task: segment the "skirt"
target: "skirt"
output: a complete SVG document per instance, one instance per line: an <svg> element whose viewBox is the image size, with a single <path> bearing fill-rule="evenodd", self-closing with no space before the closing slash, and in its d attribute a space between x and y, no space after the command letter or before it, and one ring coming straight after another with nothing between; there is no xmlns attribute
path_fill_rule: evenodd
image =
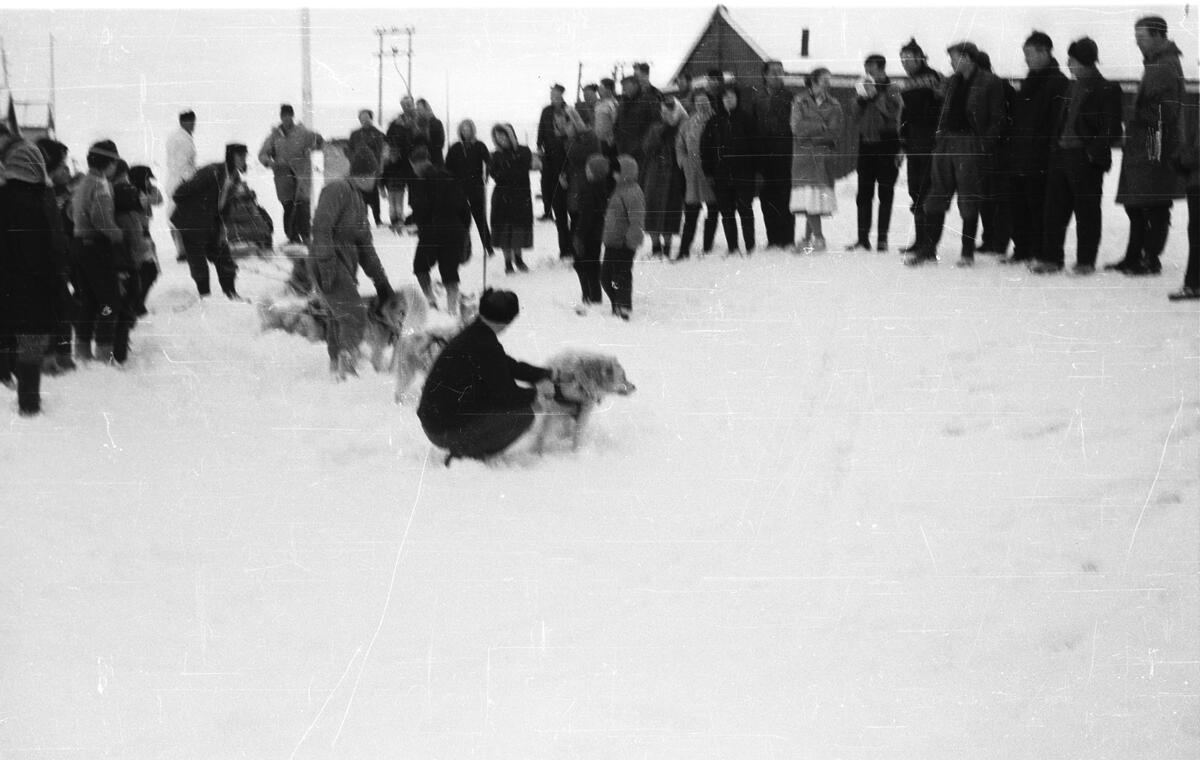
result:
<svg viewBox="0 0 1200 760"><path fill-rule="evenodd" d="M797 187L793 187L790 198L790 210L794 213L804 213L812 215L828 216L837 211L836 197L833 186L813 185L804 185Z"/></svg>

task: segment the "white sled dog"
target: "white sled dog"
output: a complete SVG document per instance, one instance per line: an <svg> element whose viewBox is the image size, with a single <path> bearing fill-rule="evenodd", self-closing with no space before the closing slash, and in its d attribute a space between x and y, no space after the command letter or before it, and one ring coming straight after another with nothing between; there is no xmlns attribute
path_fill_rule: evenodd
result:
<svg viewBox="0 0 1200 760"><path fill-rule="evenodd" d="M458 318L454 322L435 325L425 325L409 334L398 346L394 355L393 368L395 380L394 402L402 405L405 395L416 379L427 375L437 357L449 342L478 316L478 299L464 294L460 303Z"/></svg>
<svg viewBox="0 0 1200 760"><path fill-rule="evenodd" d="M624 369L613 355L580 350L565 350L551 357L546 365L560 377L558 384L542 383L538 385L538 397L535 412L538 419L534 426L532 450L536 453L543 453L548 440L569 440L573 451L578 448L583 427L596 407L609 395L629 396L637 389L628 379Z"/></svg>
<svg viewBox="0 0 1200 760"><path fill-rule="evenodd" d="M428 318L428 301L415 284L405 284L397 289L381 303L378 296L362 296L367 312L364 341L369 350L371 364L378 373L393 368L407 352L404 344L424 329ZM257 307L263 331L275 329L303 336L314 342L326 341L327 308L318 297L286 296L281 298L260 300ZM384 353L390 347L392 351L389 362L384 364Z"/></svg>

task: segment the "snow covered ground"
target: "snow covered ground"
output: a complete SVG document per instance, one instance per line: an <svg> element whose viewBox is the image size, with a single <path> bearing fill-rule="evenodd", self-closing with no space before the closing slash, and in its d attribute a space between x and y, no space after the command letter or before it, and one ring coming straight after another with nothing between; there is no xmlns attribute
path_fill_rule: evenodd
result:
<svg viewBox="0 0 1200 760"><path fill-rule="evenodd" d="M531 275L493 278L519 292L523 313L502 340L512 355L536 362L565 346L598 348L618 356L639 392L605 402L576 453L442 467L409 406L393 406L390 379L369 372L340 386L330 382L324 348L287 334L260 334L253 308L214 298L201 304L158 219L164 272L124 370L90 367L44 384L44 417L22 420L7 396L0 435L0 756L18 758L1024 758L1195 758L1200 752L1200 474L1200 321L1195 303L1169 304L1186 256L1186 208L1180 203L1160 279L1036 277L985 257L973 272L954 268L957 249L944 242L942 265L909 271L895 254L851 254L854 179L839 184L840 213L826 228L833 252L809 257L764 250L750 257L636 265L634 322L574 315L575 276L556 264L551 226L539 224ZM408 280L413 240L381 231L376 238L393 283ZM279 288L284 271L256 263L242 270L238 288L251 299ZM1107 203L1102 262L1118 259L1127 228L1122 210ZM898 202L893 242L908 241L912 220ZM265 207L279 215L266 177L257 177ZM478 252L463 280L478 289Z"/></svg>

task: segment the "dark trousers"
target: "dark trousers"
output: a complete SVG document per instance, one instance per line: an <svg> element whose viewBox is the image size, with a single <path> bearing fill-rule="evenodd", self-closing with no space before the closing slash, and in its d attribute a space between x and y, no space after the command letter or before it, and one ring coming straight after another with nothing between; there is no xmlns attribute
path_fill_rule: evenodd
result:
<svg viewBox="0 0 1200 760"><path fill-rule="evenodd" d="M180 230L191 276L195 283L201 296L210 295L210 284L208 263L212 262L217 272L218 282L223 292L227 295L234 292L237 267L232 258L229 248L222 239L219 226Z"/></svg>
<svg viewBox="0 0 1200 760"><path fill-rule="evenodd" d="M526 407L505 412L471 415L464 424L448 430L433 430L423 425L427 436L434 445L448 450L454 456L467 458L482 459L501 453L533 426L534 418L532 410Z"/></svg>
<svg viewBox="0 0 1200 760"><path fill-rule="evenodd" d="M1124 262L1135 268L1142 268L1156 272L1161 270L1159 258L1167 240L1170 223L1171 205L1136 207L1125 206L1125 210L1130 222L1130 236L1125 253Z"/></svg>
<svg viewBox="0 0 1200 760"><path fill-rule="evenodd" d="M684 257L690 255L690 250L698 224L698 219L701 208L700 204L685 205L684 214L684 221L681 239L680 256ZM713 204L708 204L706 212L702 241L702 250L706 253L710 252L713 246L718 220L718 213ZM794 230L794 217L791 225Z"/></svg>
<svg viewBox="0 0 1200 760"><path fill-rule="evenodd" d="M605 246L600 275L602 288L609 298L614 307L632 308L632 273L635 251L627 248L616 248L609 246Z"/></svg>
<svg viewBox="0 0 1200 760"><path fill-rule="evenodd" d="M540 180L540 186L544 211L543 216L551 216L556 212L553 204L555 196L559 194L559 178L562 166L558 165L543 164Z"/></svg>
<svg viewBox="0 0 1200 760"><path fill-rule="evenodd" d="M76 294L80 301L79 320L76 325L76 339L89 346L94 339L97 344L112 346L115 342L120 311L121 294L117 271L111 264L110 243L106 240L87 242L75 238L72 245L73 261L78 289Z"/></svg>
<svg viewBox="0 0 1200 760"><path fill-rule="evenodd" d="M379 186L377 182L370 190L362 192L362 196L366 205L371 211L374 223L377 226L382 224Z"/></svg>
<svg viewBox="0 0 1200 760"><path fill-rule="evenodd" d="M1187 187L1187 201L1189 214L1188 227L1189 250L1188 255L1188 261L1184 281L1184 287L1200 290L1200 187L1196 186Z"/></svg>
<svg viewBox="0 0 1200 760"><path fill-rule="evenodd" d="M486 197L485 190L482 184L474 185L467 184L464 188L468 201L475 226L485 251L490 250L492 246L490 232L487 219Z"/></svg>
<svg viewBox="0 0 1200 760"><path fill-rule="evenodd" d="M914 244L919 245L928 241L929 236L928 225L924 206L925 200L929 193L932 162L931 152L913 152L906 155L908 190L911 202L910 210L914 218L915 234ZM932 151L931 146L927 150Z"/></svg>
<svg viewBox="0 0 1200 760"><path fill-rule="evenodd" d="M735 210L741 221L743 236L747 251L753 251L755 247L755 237L754 218L752 202L753 198L753 182L748 180L733 180L716 184L715 191L728 250L733 252L738 250L738 223L734 215Z"/></svg>
<svg viewBox="0 0 1200 760"><path fill-rule="evenodd" d="M1045 245L1053 240L1048 227L1051 217L1049 204L1057 204L1056 218L1065 207L1068 222L1074 206L1075 185L1083 178L1082 167L1078 167L1073 159L1064 164L1061 159L1052 156L1047 172L1013 175L1011 179L1011 221L1013 248L1013 259L1028 261L1038 259L1052 261L1052 251L1044 250ZM1060 162L1055 192L1066 192L1066 196L1061 198L1051 197L1050 175L1054 170L1055 160ZM1058 242L1058 253L1060 264L1062 256L1062 238ZM1097 215L1099 212L1099 196L1095 200ZM1083 150L1078 150L1079 157L1083 159ZM985 222L985 243L988 242ZM1079 191L1088 192L1082 186Z"/></svg>
<svg viewBox="0 0 1200 760"><path fill-rule="evenodd" d="M1006 172L995 168L996 160L995 156L986 156L984 160L985 167L984 184L984 197L980 205L980 220L982 224L982 247L1005 254L1013 237L1014 224L1013 219L1014 208L1013 203L1013 177ZM1043 212L1043 206L1038 206L1040 216Z"/></svg>
<svg viewBox="0 0 1200 760"><path fill-rule="evenodd" d="M55 326L47 351L47 355L54 354L68 358L72 357L74 324L79 320L79 303L73 295L67 282L64 278L58 284L56 288L54 309L55 315Z"/></svg>
<svg viewBox="0 0 1200 760"><path fill-rule="evenodd" d="M602 242L599 236L587 241L580 237L575 237L575 256L574 267L580 283L582 298L583 303L601 303L603 299L603 290L601 284L601 254Z"/></svg>
<svg viewBox="0 0 1200 760"><path fill-rule="evenodd" d="M795 241L795 218L790 209L791 179L791 167L792 157L790 153L786 155L775 155L765 156L760 165L762 181L759 191L759 201L767 237L767 245L782 247L790 245Z"/></svg>
<svg viewBox="0 0 1200 760"><path fill-rule="evenodd" d="M157 263L153 261L148 261L140 264L133 274L136 279L136 288L133 292L131 299L131 307L135 316L140 316L146 313L145 303L149 292L158 277L159 271Z"/></svg>
<svg viewBox="0 0 1200 760"><path fill-rule="evenodd" d="M558 238L559 254L560 258L569 258L574 256L574 244L572 232L574 225L574 215L568 211L567 196L567 191L557 185L552 204L555 224Z"/></svg>
<svg viewBox="0 0 1200 760"><path fill-rule="evenodd" d="M1075 149L1055 150L1051 156L1045 184L1041 188L1044 199L1044 233L1042 245L1037 248L1024 248L1018 237L1013 257L1020 258L1023 250L1035 250L1041 260L1061 266L1065 264L1064 244L1070 217L1075 216L1077 241L1076 264L1094 266L1101 238L1102 222L1101 206L1104 171L1087 160L1084 149ZM1032 214L1032 207L1021 207L1014 215L1014 233L1026 223L1015 224L1021 215Z"/></svg>
<svg viewBox="0 0 1200 760"><path fill-rule="evenodd" d="M877 188L879 203L877 231L878 241L882 244L887 242L894 197L894 187L899 175L897 161L899 146L894 142L883 141L875 143L860 142L857 169L858 182L857 201L858 242L869 245L868 239L872 221L873 203Z"/></svg>
<svg viewBox="0 0 1200 760"><path fill-rule="evenodd" d="M297 198L291 201L283 201L284 231L288 241L294 243L308 243L311 231L311 220L310 203L308 198Z"/></svg>

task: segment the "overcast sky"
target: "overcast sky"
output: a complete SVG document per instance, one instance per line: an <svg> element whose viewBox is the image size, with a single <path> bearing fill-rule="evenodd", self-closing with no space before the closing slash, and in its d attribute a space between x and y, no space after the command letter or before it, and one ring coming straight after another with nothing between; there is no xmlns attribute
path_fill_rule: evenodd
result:
<svg viewBox="0 0 1200 760"><path fill-rule="evenodd" d="M224 8L203 10L113 9L8 10L0 18L0 31L7 49L10 82L18 100L44 100L49 94L49 35L56 37L57 131L79 159L90 141L110 136L130 162L165 163L164 142L182 107L198 112L197 141L202 160L218 160L227 141L247 142L255 151L276 119L280 102L291 102L301 112L300 13L297 6L259 10ZM354 127L357 108L376 106L378 68L376 26L415 26L413 76L416 94L428 98L451 132L462 117L474 117L484 135L496 121L512 121L520 134L532 134L549 85L559 80L573 95L579 61L585 82L608 75L616 63L650 61L655 84L665 84L711 15L714 5L696 4L584 8L561 2L509 9L342 9L314 7L311 13L315 128L329 136L344 136ZM823 64L838 72L856 72L865 53L878 51L895 60L899 46L913 35L924 45L936 67L946 70L945 45L969 37L991 53L997 71L1016 77L1025 72L1019 45L1032 28L1045 29L1056 41L1061 60L1071 39L1088 34L1099 42L1102 71L1112 77L1137 77L1142 67L1133 43L1132 20L1151 11L1164 16L1184 54L1185 71L1196 77L1196 9L1185 5L1129 7L1091 4L1090 8L1014 8L994 4L834 10L809 3L777 8L727 2L732 16L764 49L798 73ZM408 65L402 55L393 62L389 48L407 45L403 35L388 39L384 73L384 124L395 112ZM810 59L799 60L799 29L811 28Z"/></svg>

